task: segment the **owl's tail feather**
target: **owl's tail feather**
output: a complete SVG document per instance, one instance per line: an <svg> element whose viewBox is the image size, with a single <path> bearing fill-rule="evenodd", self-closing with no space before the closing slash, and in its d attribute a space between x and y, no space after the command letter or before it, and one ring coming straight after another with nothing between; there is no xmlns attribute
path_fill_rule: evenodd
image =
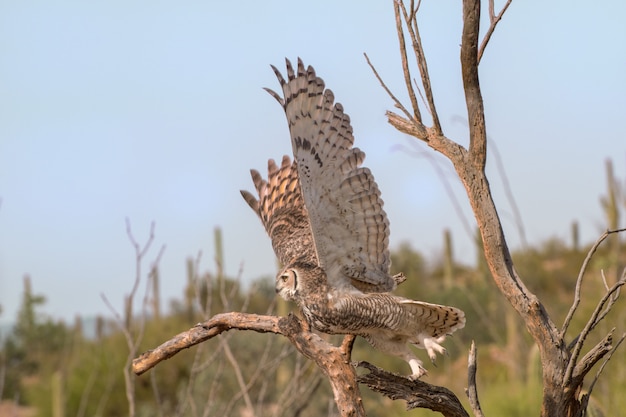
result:
<svg viewBox="0 0 626 417"><path fill-rule="evenodd" d="M466 319L463 311L454 307L428 303L398 297L398 302L412 320L413 325L411 331L418 336L418 343L420 337L433 339L435 342L440 343L444 340L446 335L450 335L465 326Z"/></svg>

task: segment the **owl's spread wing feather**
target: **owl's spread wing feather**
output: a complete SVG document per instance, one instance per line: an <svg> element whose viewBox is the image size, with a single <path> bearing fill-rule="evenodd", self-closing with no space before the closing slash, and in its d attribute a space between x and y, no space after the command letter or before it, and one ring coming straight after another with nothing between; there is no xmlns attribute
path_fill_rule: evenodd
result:
<svg viewBox="0 0 626 417"><path fill-rule="evenodd" d="M295 160L304 203L308 214L313 239L320 266L326 271L330 285L336 288L345 288L351 285L367 292L389 291L395 287L395 281L389 276L390 258L388 247L389 235L389 224L378 187L370 170L361 166L365 157L362 151L352 146L354 141L349 116L344 113L341 104L335 103L332 91L325 88L323 80L316 75L312 67L304 68L302 61L298 60L297 74L287 59L287 81L274 66L273 68L282 87L284 98L272 91L268 90L284 108L288 121Z"/></svg>
<svg viewBox="0 0 626 417"><path fill-rule="evenodd" d="M266 182L256 170L251 170L252 177L259 199L258 201L251 193L244 191L240 192L251 208L256 212L271 239L274 250L280 262L285 265L290 263L297 259L317 266L317 257L315 251L306 209L304 205L298 179L296 164L291 162L289 156L284 156L280 167L272 160L268 160L268 178Z"/></svg>

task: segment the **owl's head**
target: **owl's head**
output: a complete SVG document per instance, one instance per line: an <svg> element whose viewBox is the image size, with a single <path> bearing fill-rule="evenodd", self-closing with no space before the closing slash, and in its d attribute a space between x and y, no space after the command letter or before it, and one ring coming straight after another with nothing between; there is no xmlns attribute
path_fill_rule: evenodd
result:
<svg viewBox="0 0 626 417"><path fill-rule="evenodd" d="M283 299L298 302L319 293L324 292L324 288L320 288L320 284L325 280L325 275L322 269L318 266L300 262L295 262L288 265L279 272L276 278L276 291Z"/></svg>

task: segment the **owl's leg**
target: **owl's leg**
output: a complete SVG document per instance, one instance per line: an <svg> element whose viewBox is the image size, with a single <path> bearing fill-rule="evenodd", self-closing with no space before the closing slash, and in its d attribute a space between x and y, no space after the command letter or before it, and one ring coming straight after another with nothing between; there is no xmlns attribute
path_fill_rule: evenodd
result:
<svg viewBox="0 0 626 417"><path fill-rule="evenodd" d="M407 344L404 344L402 349L395 352L395 355L400 357L408 363L411 368L412 374L407 377L412 380L417 380L422 376L428 374L428 371L423 367L423 363L413 352Z"/></svg>
<svg viewBox="0 0 626 417"><path fill-rule="evenodd" d="M424 368L421 360L420 360L407 349L409 354L404 358L408 363L411 368L412 373L409 377L409 379L415 380L428 373L426 369Z"/></svg>
<svg viewBox="0 0 626 417"><path fill-rule="evenodd" d="M417 357L411 349L409 345L406 337L401 337L397 336L387 337L384 335L368 335L363 337L374 347L385 353L398 357L406 361L411 368L412 373L408 378L415 380L428 373L427 370L423 367L423 363Z"/></svg>

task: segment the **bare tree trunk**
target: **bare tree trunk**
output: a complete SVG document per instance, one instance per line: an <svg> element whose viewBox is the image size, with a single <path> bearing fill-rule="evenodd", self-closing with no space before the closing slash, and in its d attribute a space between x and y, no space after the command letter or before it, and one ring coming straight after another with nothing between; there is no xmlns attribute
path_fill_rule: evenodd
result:
<svg viewBox="0 0 626 417"><path fill-rule="evenodd" d="M559 330L537 297L529 291L515 269L485 173L487 149L485 115L478 74L478 65L488 40L510 2L509 0L497 16L494 11L493 0L489 0L489 16L491 24L479 49L480 0L463 0L463 22L461 53L462 78L466 102L470 141L468 149L449 139L443 134L432 95L431 86L416 19L417 10L411 1L411 10L407 11L403 2L394 2L397 22L404 18L404 23L413 42L413 52L420 72L428 110L433 120L431 127L424 126L415 100L411 100L414 110L410 112L392 95L397 107L403 111L406 117L387 111L388 121L400 131L420 139L450 160L465 188L483 241L485 257L494 282L502 294L518 313L539 349L543 371L544 395L542 405L542 416L581 416L587 401L579 395L583 380L590 369L608 353L612 351L612 334L609 334L584 357L578 361L583 341L579 336L573 348L564 341L568 322ZM404 41L404 26L398 22L398 28L405 80L411 80ZM607 299L612 299L618 288L624 285L624 276L614 286L607 289ZM586 330L591 331L598 322L596 317L591 317ZM410 97L414 97L413 84L406 82ZM599 304L603 306L606 300L602 300ZM576 307L572 305L572 315Z"/></svg>

